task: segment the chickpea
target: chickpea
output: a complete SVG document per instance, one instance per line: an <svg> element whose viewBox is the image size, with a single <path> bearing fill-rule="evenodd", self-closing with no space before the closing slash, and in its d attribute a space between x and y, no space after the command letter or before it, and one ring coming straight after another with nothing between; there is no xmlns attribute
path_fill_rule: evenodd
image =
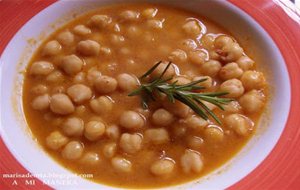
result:
<svg viewBox="0 0 300 190"><path fill-rule="evenodd" d="M177 85L182 85L190 83L192 81L190 79L184 76L177 76L179 77L174 77L171 81L171 83L176 82Z"/></svg>
<svg viewBox="0 0 300 190"><path fill-rule="evenodd" d="M208 58L208 53L202 49L197 49L195 50L190 52L189 54L189 58L192 63L197 65L201 65L207 61L208 61L209 57Z"/></svg>
<svg viewBox="0 0 300 190"><path fill-rule="evenodd" d="M53 150L57 150L64 146L64 145L68 143L69 139L62 134L58 131L55 131L51 133L50 134L46 139L46 143L47 147Z"/></svg>
<svg viewBox="0 0 300 190"><path fill-rule="evenodd" d="M101 54L106 56L111 55L112 51L110 48L106 47L100 47L100 52Z"/></svg>
<svg viewBox="0 0 300 190"><path fill-rule="evenodd" d="M69 117L63 122L62 126L61 126L64 133L68 136L74 136L79 137L77 136L82 136L84 129L84 121L81 119L77 117Z"/></svg>
<svg viewBox="0 0 300 190"><path fill-rule="evenodd" d="M158 11L158 9L154 8L148 8L144 10L141 15L144 17L150 19L148 18L152 18L155 17Z"/></svg>
<svg viewBox="0 0 300 190"><path fill-rule="evenodd" d="M198 22L194 20L189 20L191 21L187 21L182 27L185 33L194 37L197 36L199 36L201 33L201 28Z"/></svg>
<svg viewBox="0 0 300 190"><path fill-rule="evenodd" d="M174 120L174 118L173 114L172 114L166 110L161 108L161 109L156 110L153 114L152 116L152 120L153 124L160 126L167 126L171 124Z"/></svg>
<svg viewBox="0 0 300 190"><path fill-rule="evenodd" d="M134 21L138 19L140 14L138 12L130 10L125 10L127 11L123 11L120 15L121 18L126 21Z"/></svg>
<svg viewBox="0 0 300 190"><path fill-rule="evenodd" d="M32 104L31 104L33 109L38 110L45 110L49 108L50 102L50 98L48 94L44 94L44 95L37 96L32 102Z"/></svg>
<svg viewBox="0 0 300 190"><path fill-rule="evenodd" d="M235 43L234 42L234 40L230 37L226 35L221 35L217 37L216 37L214 41L214 44L215 48L220 49L229 44Z"/></svg>
<svg viewBox="0 0 300 190"><path fill-rule="evenodd" d="M253 125L253 122L248 118L242 115L238 114L232 114L226 117L225 118L224 122L227 127L234 130L238 135L243 136L247 136L252 129Z"/></svg>
<svg viewBox="0 0 300 190"><path fill-rule="evenodd" d="M44 76L50 74L54 69L54 67L52 63L45 61L39 61L35 62L31 65L29 73L32 75L37 75Z"/></svg>
<svg viewBox="0 0 300 190"><path fill-rule="evenodd" d="M71 141L67 144L66 144L62 151L62 157L66 159L73 160L78 159L82 156L84 148L82 143L78 141Z"/></svg>
<svg viewBox="0 0 300 190"><path fill-rule="evenodd" d="M175 166L175 162L171 159L167 158L163 158L165 159L158 160L153 163L150 168L151 173L157 176L161 176L170 175L173 171Z"/></svg>
<svg viewBox="0 0 300 190"><path fill-rule="evenodd" d="M193 173L191 172L197 173L201 172L201 171L203 168L203 161L199 152L187 149L183 155L182 155L180 160L181 166L183 170L184 173Z"/></svg>
<svg viewBox="0 0 300 190"><path fill-rule="evenodd" d="M198 84L201 86L205 87L205 89L208 89L212 87L213 83L213 81L211 77L209 76L196 76L198 77L194 77L193 80L194 81L203 80L201 79L206 79L206 80Z"/></svg>
<svg viewBox="0 0 300 190"><path fill-rule="evenodd" d="M235 98L240 97L244 92L244 88L241 81L237 79L230 79L224 82L220 85L220 91L228 92L228 94L224 96L227 96L225 97Z"/></svg>
<svg viewBox="0 0 300 190"><path fill-rule="evenodd" d="M91 100L90 102L90 106L93 111L94 112L101 115L110 113L112 110L113 106L113 102L111 98L106 96L101 96L96 99Z"/></svg>
<svg viewBox="0 0 300 190"><path fill-rule="evenodd" d="M239 68L237 63L233 62L231 63L229 63L222 67L220 71L219 72L219 76L222 80L226 80L235 78L239 78L243 73L243 70L240 68Z"/></svg>
<svg viewBox="0 0 300 190"><path fill-rule="evenodd" d="M112 34L111 37L111 43L114 45L118 46L122 44L124 44L122 43L126 40L125 39L124 37L120 35Z"/></svg>
<svg viewBox="0 0 300 190"><path fill-rule="evenodd" d="M229 104L223 105L223 107L225 110L226 111L232 113L236 113L240 112L242 108L239 103L238 101L230 101L232 102L227 103Z"/></svg>
<svg viewBox="0 0 300 190"><path fill-rule="evenodd" d="M171 53L168 58L169 58L169 60L175 63L183 63L187 61L187 53L186 55L185 51L178 49L176 50L175 50L172 52Z"/></svg>
<svg viewBox="0 0 300 190"><path fill-rule="evenodd" d="M187 128L179 125L175 125L174 127L173 125L172 132L173 136L176 138L181 138L186 134L187 130Z"/></svg>
<svg viewBox="0 0 300 190"><path fill-rule="evenodd" d="M232 43L225 45L221 50L217 50L217 52L220 56L220 59L226 62L230 62L238 60L243 54L244 53L242 48L240 47L238 43Z"/></svg>
<svg viewBox="0 0 300 190"><path fill-rule="evenodd" d="M95 15L91 17L90 22L91 25L99 28L103 28L109 26L112 22L112 18L106 15Z"/></svg>
<svg viewBox="0 0 300 190"><path fill-rule="evenodd" d="M184 121L186 123L187 127L188 127L194 130L200 131L204 129L204 127L208 125L208 122L202 118L195 115L193 115L189 117Z"/></svg>
<svg viewBox="0 0 300 190"><path fill-rule="evenodd" d="M195 41L191 39L186 39L180 42L182 43L180 44L184 50L195 50L197 47L197 45Z"/></svg>
<svg viewBox="0 0 300 190"><path fill-rule="evenodd" d="M205 75L212 76L210 77L215 77L219 72L222 67L220 62L216 60L210 60L202 64L201 65L201 72Z"/></svg>
<svg viewBox="0 0 300 190"><path fill-rule="evenodd" d="M128 92L130 92L138 87L139 85L138 79L135 77L126 73L125 73L118 75L117 78L118 87L122 90Z"/></svg>
<svg viewBox="0 0 300 190"><path fill-rule="evenodd" d="M51 94L64 93L65 93L65 88L62 86L56 86L52 88L51 93Z"/></svg>
<svg viewBox="0 0 300 190"><path fill-rule="evenodd" d="M175 103L173 103L169 101L164 101L163 104L164 108L172 113L176 116L183 118L187 117L189 113L190 109L188 106L179 101L175 101Z"/></svg>
<svg viewBox="0 0 300 190"><path fill-rule="evenodd" d="M246 113L253 113L257 112L263 108L264 104L264 100L265 98L263 93L256 90L251 90L243 95L239 100L239 102L243 109Z"/></svg>
<svg viewBox="0 0 300 190"><path fill-rule="evenodd" d="M46 56L50 56L57 55L59 52L60 54L60 52L62 48L58 41L54 40L50 41L47 43L46 44L43 48L42 51L42 55Z"/></svg>
<svg viewBox="0 0 300 190"><path fill-rule="evenodd" d="M163 128L157 128L153 129L147 129L144 134L145 134L145 139L146 139L152 143L156 145L165 144L169 142L170 140L170 138L167 130Z"/></svg>
<svg viewBox="0 0 300 190"><path fill-rule="evenodd" d="M55 83L59 83L64 81L64 77L62 73L63 72L57 71L53 71L53 72L49 74L46 78L47 83L48 82Z"/></svg>
<svg viewBox="0 0 300 190"><path fill-rule="evenodd" d="M159 20L155 19L149 19L151 20L147 20L146 23L149 28L158 29L162 29L163 27L163 22Z"/></svg>
<svg viewBox="0 0 300 190"><path fill-rule="evenodd" d="M92 93L91 89L87 86L82 84L76 84L74 85L73 85L67 89L67 93L74 102L79 104L84 102L88 100L92 97Z"/></svg>
<svg viewBox="0 0 300 190"><path fill-rule="evenodd" d="M39 84L35 86L31 89L32 94L33 93L39 95L46 94L48 91L48 87L44 85L40 84Z"/></svg>
<svg viewBox="0 0 300 190"><path fill-rule="evenodd" d="M127 173L132 171L132 165L130 161L122 157L114 157L113 159L112 157L111 163L113 168L118 172Z"/></svg>
<svg viewBox="0 0 300 190"><path fill-rule="evenodd" d="M215 38L213 35L209 34L205 34L201 39L201 42L203 46L207 49L212 49L214 48L214 44Z"/></svg>
<svg viewBox="0 0 300 190"><path fill-rule="evenodd" d="M129 26L127 29L127 33L126 33L129 38L135 38L141 35L142 34L142 30L137 26L133 25L134 26Z"/></svg>
<svg viewBox="0 0 300 190"><path fill-rule="evenodd" d="M117 148L117 144L113 142L114 143L109 143L104 146L103 149L103 155L107 158L112 158L116 153Z"/></svg>
<svg viewBox="0 0 300 190"><path fill-rule="evenodd" d="M100 121L92 121L88 122L85 126L84 135L87 139L91 141L95 141L102 137L105 132L105 129L106 127L104 123Z"/></svg>
<svg viewBox="0 0 300 190"><path fill-rule="evenodd" d="M97 77L94 82L95 87L97 92L100 93L105 94L110 93L116 90L118 84L116 79L115 79L111 77L102 75L102 76Z"/></svg>
<svg viewBox="0 0 300 190"><path fill-rule="evenodd" d="M69 31L65 31L61 33L57 36L57 39L61 44L65 46L69 46L73 44L74 40L74 35Z"/></svg>
<svg viewBox="0 0 300 190"><path fill-rule="evenodd" d="M217 51L220 52L219 50L209 50L208 53L211 60L220 60L220 56L217 52Z"/></svg>
<svg viewBox="0 0 300 190"><path fill-rule="evenodd" d="M206 129L205 127L204 133L205 139L209 141L209 142L216 143L222 142L224 138L224 134L223 130L219 126L213 125L209 125Z"/></svg>
<svg viewBox="0 0 300 190"><path fill-rule="evenodd" d="M100 158L98 154L93 152L87 152L87 154L86 152L80 160L80 162L84 164L93 166L99 163L100 162Z"/></svg>
<svg viewBox="0 0 300 190"><path fill-rule="evenodd" d="M87 79L90 85L94 85L95 82L97 78L99 78L101 76L101 72L95 69L96 68L92 68L88 70L87 75Z"/></svg>
<svg viewBox="0 0 300 190"><path fill-rule="evenodd" d="M138 129L143 127L145 123L144 119L142 117L139 113L132 111L124 111L120 117L120 125L125 128L130 129Z"/></svg>
<svg viewBox="0 0 300 190"><path fill-rule="evenodd" d="M74 76L73 81L75 83L84 83L86 79L86 73L84 72L80 72L78 73Z"/></svg>
<svg viewBox="0 0 300 190"><path fill-rule="evenodd" d="M65 115L73 113L75 110L75 108L73 104L67 95L57 93L59 94L54 94L50 99L50 107L51 111L57 114Z"/></svg>
<svg viewBox="0 0 300 190"><path fill-rule="evenodd" d="M263 88L265 84L265 79L263 73L255 71L245 71L241 78L241 81L246 90L259 89Z"/></svg>
<svg viewBox="0 0 300 190"><path fill-rule="evenodd" d="M78 35L83 36L87 35L92 33L91 29L90 29L84 25L78 25L73 28L73 32Z"/></svg>
<svg viewBox="0 0 300 190"><path fill-rule="evenodd" d="M71 55L70 55L63 57L61 64L61 66L65 73L67 73L69 75L74 75L81 71L81 70L83 66L83 62L80 58L73 54Z"/></svg>
<svg viewBox="0 0 300 190"><path fill-rule="evenodd" d="M100 44L98 42L91 40L87 40L83 41L80 41L77 45L76 50L80 53L85 56L97 56L99 54L100 48Z"/></svg>
<svg viewBox="0 0 300 190"><path fill-rule="evenodd" d="M116 125L111 125L107 127L106 130L106 136L111 139L113 140L117 140L119 138L120 134L120 130L118 126Z"/></svg>
<svg viewBox="0 0 300 190"><path fill-rule="evenodd" d="M189 148L196 149L200 149L203 145L204 141L201 137L195 136L188 136L187 140L187 144Z"/></svg>
<svg viewBox="0 0 300 190"><path fill-rule="evenodd" d="M249 70L249 69L253 68L254 64L254 61L247 56L241 56L236 62L239 66L239 67L245 71Z"/></svg>
<svg viewBox="0 0 300 190"><path fill-rule="evenodd" d="M75 114L81 116L85 113L87 109L86 108L84 105L79 105L81 106L77 106L75 110Z"/></svg>
<svg viewBox="0 0 300 190"><path fill-rule="evenodd" d="M132 154L133 154L141 150L142 146L142 138L139 134L135 134L123 133L121 136L120 140L120 144L119 145L122 150L127 153Z"/></svg>
<svg viewBox="0 0 300 190"><path fill-rule="evenodd" d="M156 78L160 76L161 74L166 68L168 64L169 63L161 63L160 65L156 67L156 68L151 74L151 78ZM176 68L174 64L173 64L169 66L162 78L165 79L173 77L176 73L175 72L175 68Z"/></svg>

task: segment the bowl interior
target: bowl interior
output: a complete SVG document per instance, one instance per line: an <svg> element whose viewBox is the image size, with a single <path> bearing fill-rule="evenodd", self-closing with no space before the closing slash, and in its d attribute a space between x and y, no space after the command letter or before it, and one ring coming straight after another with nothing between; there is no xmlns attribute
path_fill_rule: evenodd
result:
<svg viewBox="0 0 300 190"><path fill-rule="evenodd" d="M178 0L171 1L163 0L156 0L150 2L167 4L189 10L200 14L210 19L229 30L238 40L243 41L248 38L247 47L251 53L256 54L263 70L268 74L267 80L271 86L271 99L258 128L257 133L248 143L241 152L219 169L204 177L199 180L177 186L177 188L200 189L223 189L235 183L245 176L258 166L270 152L278 140L284 128L288 115L290 104L290 84L286 66L282 57L278 49L275 44L262 27L257 23L248 15L233 5L228 2L222 1L202 1L192 0L187 2ZM74 13L77 15L104 5L114 3L125 3L121 0L111 0L93 1L90 0L86 1L59 1L50 6L35 16L23 26L9 43L1 57L0 72L0 84L1 90L0 95L1 135L5 143L11 152L24 167L29 171L35 174L56 174L56 177L50 178L39 178L44 181L53 179L67 181L71 184L63 187L58 182L50 185L55 188L72 188L76 189L81 188L97 189L102 188L111 189L112 187L97 184L74 175L51 159L39 146L31 135L26 124L22 108L22 86L23 76L19 71L23 71L36 48L40 45L42 39L69 20L73 18ZM280 113L273 111L271 110L280 110ZM280 94L279 90L285 92Z"/></svg>

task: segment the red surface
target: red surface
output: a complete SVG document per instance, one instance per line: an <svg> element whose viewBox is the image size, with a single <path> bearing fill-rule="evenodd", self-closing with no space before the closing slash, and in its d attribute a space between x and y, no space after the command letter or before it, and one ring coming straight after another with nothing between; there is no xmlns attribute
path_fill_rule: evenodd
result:
<svg viewBox="0 0 300 190"><path fill-rule="evenodd" d="M264 189L300 189L300 117L298 116L300 112L300 89L297 84L300 79L300 26L286 15L285 12L271 1L263 0L229 0L234 4L252 16L271 36L279 48L286 62L291 82L292 89L291 93L292 97L292 103L289 117L284 131L278 143L271 153L256 169L243 179L228 189L256 189L260 190ZM40 11L54 2L54 0L0 0L0 56L9 41L23 24ZM0 165L1 178L3 173L28 173L13 157L7 149L0 138L0 150L1 154ZM1 179L0 184L0 189L17 189L16 187L11 186L12 180ZM33 189L49 189L40 182L37 182ZM19 185L18 189L28 189L29 186Z"/></svg>

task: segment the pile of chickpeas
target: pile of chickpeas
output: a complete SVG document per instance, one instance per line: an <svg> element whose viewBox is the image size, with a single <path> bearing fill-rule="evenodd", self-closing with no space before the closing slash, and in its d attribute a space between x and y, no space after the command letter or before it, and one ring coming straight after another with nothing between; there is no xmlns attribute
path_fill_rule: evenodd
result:
<svg viewBox="0 0 300 190"><path fill-rule="evenodd" d="M207 78L200 85L206 88L203 92L219 91L228 92L225 97L234 99L229 104L224 105L225 111L217 111L223 125L218 125L212 120L204 120L196 114L186 105L178 101L171 103L164 96L160 96L149 110L143 110L141 106L125 110L112 121L106 121L104 115L114 115L118 105L112 94L120 94L120 98L128 99L127 94L139 87L140 83L135 73L119 73L115 75L104 75L99 67L90 67L88 60L99 56L112 56L113 48L101 44L101 36L92 35L94 29L113 31L106 40L119 48L119 55L127 55L131 52L121 45L131 37L142 33L136 25L127 27L127 35L118 34L122 28L122 22L129 23L142 19L146 27L151 28L155 31L164 30L165 20L157 18L158 8L148 8L142 11L126 10L119 13L119 23L109 15L97 14L90 17L86 22L59 32L43 45L40 50L40 59L33 62L28 69L28 76L37 82L30 90L32 99L31 106L34 111L43 113L45 122L55 121L58 128L49 133L45 141L47 149L59 152L62 158L68 160L76 160L79 165L101 165L103 159L109 160L112 170L124 174L130 174L136 170L134 162L130 158L150 146L172 145L177 139L186 139L185 150L179 158L173 158L167 154L153 159L148 171L154 176L171 176L176 169L184 174L201 173L207 161L201 152L201 148L207 143L214 144L222 144L229 134L233 134L241 138L249 136L252 132L255 124L249 116L262 111L266 101L264 90L267 84L263 73L255 70L255 62L245 54L244 50L233 37L223 34L205 33L203 26L197 19L189 19L178 29L187 39L177 41L180 47L170 51L164 44L158 46L158 51L168 52L164 61L151 75L152 79L159 76L170 60L173 64L166 71L164 78L174 77L171 82L177 81L177 84L186 84L200 79ZM103 141L100 149L85 151L88 145L83 142L97 143L102 142L103 138L111 141ZM180 67L184 64L199 69L202 74L195 74L191 72L183 72ZM145 32L143 38L147 41L152 41L152 34ZM203 102L213 111L219 110L216 106L208 102ZM112 64L105 69L112 69L118 66ZM133 60L130 66L140 67ZM135 97L137 102L141 100Z"/></svg>

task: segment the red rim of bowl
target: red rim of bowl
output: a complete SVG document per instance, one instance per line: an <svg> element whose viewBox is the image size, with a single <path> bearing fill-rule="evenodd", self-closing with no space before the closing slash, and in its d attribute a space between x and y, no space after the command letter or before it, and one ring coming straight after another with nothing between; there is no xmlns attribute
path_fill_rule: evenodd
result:
<svg viewBox="0 0 300 190"><path fill-rule="evenodd" d="M297 125L300 125L300 118L298 114L300 111L300 88L297 88L297 82L300 81L300 51L300 24L291 19L280 6L276 5L273 1L263 0L246 1L232 0L228 1L244 11L257 21L267 32L275 42L283 56L287 66L291 84L291 108L285 128L278 142L266 159L255 169L240 181L227 188L230 189L298 189L300 185L300 129ZM6 46L14 35L29 19L56 1L56 0L13 1L5 0L0 3L0 27L1 25L0 34L1 38L0 45L0 56ZM7 148L1 137L0 139L0 151L2 155L0 162L0 170L2 179L0 185L0 189L4 189L11 188L14 178L3 179L2 174L25 174L29 173L13 156ZM34 177L33 177L29 179L35 179L35 186L31 189L52 189ZM17 189L29 189L25 184L25 179L18 179Z"/></svg>

